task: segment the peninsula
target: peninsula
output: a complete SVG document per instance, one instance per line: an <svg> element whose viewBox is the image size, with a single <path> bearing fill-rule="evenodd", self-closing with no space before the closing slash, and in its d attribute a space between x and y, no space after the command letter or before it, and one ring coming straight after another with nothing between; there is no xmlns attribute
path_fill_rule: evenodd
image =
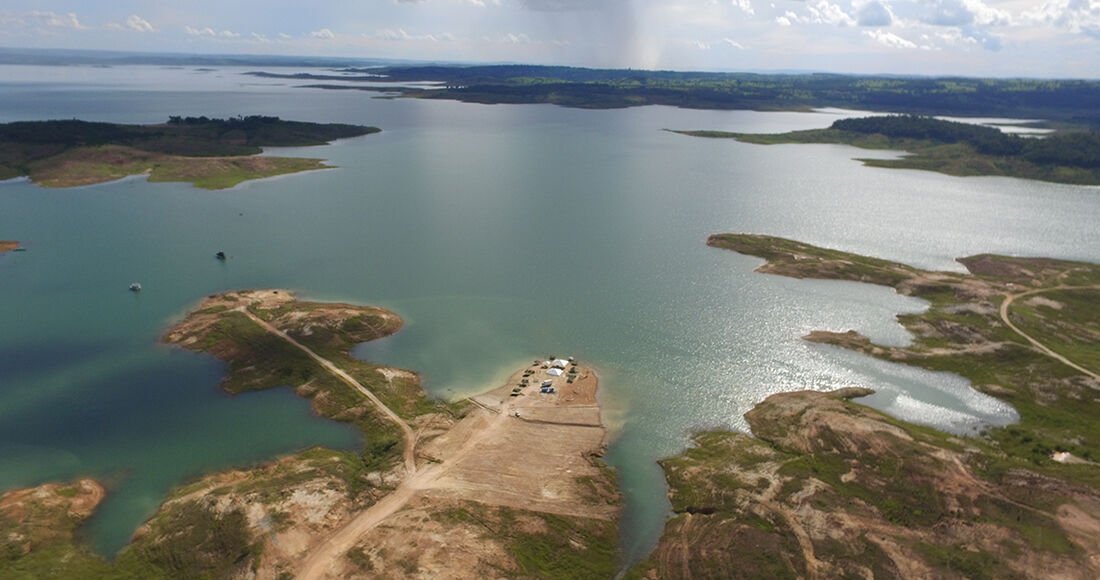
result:
<svg viewBox="0 0 1100 580"><path fill-rule="evenodd" d="M248 180L332 167L317 159L260 156L263 147L321 145L335 140L380 132L376 127L339 124L321 124L289 121L267 116L244 116L225 119L202 117L171 117L167 123L154 125L129 125L69 120L32 121L0 124L0 179L25 177L44 187L69 187L108 182L132 175L146 174L154 182L188 182L203 189L226 189Z"/></svg>
<svg viewBox="0 0 1100 580"><path fill-rule="evenodd" d="M286 290L230 292L208 297L163 336L166 343L210 354L229 363L223 387L233 393L291 384L324 417L352 423L363 432L364 447L356 452L314 448L253 468L208 475L176 489L112 564L75 542L71 531L102 497L102 489L90 480L8 492L0 496L0 576L18 578L51 576L113 578L234 577L252 575L263 578L483 577L502 576L573 578L611 577L616 570L619 497L611 470L601 461L606 435L596 394L598 383L594 370L568 360L540 360L510 376L506 384L465 401L446 403L427 398L413 372L371 364L349 356L351 346L397 332L402 320L387 310L346 304L302 301ZM68 507L80 499L80 510Z"/></svg>
<svg viewBox="0 0 1100 580"><path fill-rule="evenodd" d="M846 144L865 149L905 151L909 154L897 159L860 159L865 165L877 167L926 170L957 176L1003 176L1082 185L1100 185L1100 131L1064 131L1041 137L1023 137L1005 133L996 128L910 115L892 115L837 120L827 129L804 130L780 134L756 134L703 130L674 132L694 137L735 139L742 142L757 144Z"/></svg>
<svg viewBox="0 0 1100 580"><path fill-rule="evenodd" d="M884 360L961 374L982 392L1012 403L1021 421L971 437L953 436L898 420L852 401L872 391L852 387L829 393L806 391L771 396L745 415L754 435L717 431L697 434L696 447L663 462L675 513L654 553L633 575L648 578L752 578L915 577L972 578L1037 577L1095 578L1100 572L1100 455L1100 397L1100 265L1047 259L981 255L960 259L971 273L936 272L769 236L725 233L709 237L708 245L766 259L758 271L792 277L857 281L888 286L931 303L927 312L898 317L915 338L909 347L881 347L855 332L815 331L806 340L855 350Z"/></svg>

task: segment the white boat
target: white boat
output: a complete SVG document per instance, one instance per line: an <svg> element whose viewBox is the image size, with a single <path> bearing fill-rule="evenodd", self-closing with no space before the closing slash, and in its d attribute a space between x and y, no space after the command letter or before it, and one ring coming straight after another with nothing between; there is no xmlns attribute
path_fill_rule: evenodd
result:
<svg viewBox="0 0 1100 580"><path fill-rule="evenodd" d="M129 290L133 292L137 292L141 291L142 287L140 283L134 282L129 285Z"/></svg>

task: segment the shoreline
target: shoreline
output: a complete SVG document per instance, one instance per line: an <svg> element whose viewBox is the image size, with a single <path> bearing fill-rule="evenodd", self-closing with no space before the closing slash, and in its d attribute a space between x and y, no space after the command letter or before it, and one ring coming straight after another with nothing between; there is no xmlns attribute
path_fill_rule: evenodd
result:
<svg viewBox="0 0 1100 580"><path fill-rule="evenodd" d="M248 466L216 470L178 483L113 562L107 561L70 533L30 547L15 562L32 570L56 564L36 556L39 550L66 550L70 564L102 574L124 575L132 569L159 569L170 577L230 576L247 568L262 577L330 578L407 568L409 563L450 576L477 578L505 569L522 576L565 564L585 577L611 577L618 566L617 546L621 500L613 470L602 461L608 435L597 396L599 380L594 370L561 361L561 377L549 372L554 363L531 362L468 399L447 403L427 399L415 373L351 358L351 346L395 332L402 325L397 314L370 306L306 301L284 290L252 290L215 294L202 299L163 332L163 343L206 353L229 363L222 386L231 394L292 383L298 395L311 399L318 416L354 424L364 434L361 449L344 451L315 446ZM190 532L216 523L218 534L192 537ZM49 528L55 523L30 519L28 525ZM539 392L544 380L552 381L554 390ZM5 500L27 490L0 493Z"/></svg>
<svg viewBox="0 0 1100 580"><path fill-rule="evenodd" d="M702 429L693 436L694 446L660 462L668 480L674 512L654 553L637 570L640 577L713 576L734 568L748 576L855 577L1096 577L1100 572L1100 470L1092 459L1100 444L1100 431L1092 420L1100 410L1100 401L1092 396L1100 382L1085 365L1099 353L1077 337L1088 336L1100 295L1100 264L984 254L959 259L967 273L929 271L898 263L765 235L715 234L707 245L765 259L754 271L796 278L836 279L883 285L930 302L927 311L897 317L914 338L907 346L882 346L855 332L815 331L803 338L896 363L963 376L975 390L1012 405L1020 421L965 437L900 420L855 401L873 391L857 387L828 392L800 391L773 394L744 415L752 433ZM1039 349L1025 331L1043 337Z"/></svg>

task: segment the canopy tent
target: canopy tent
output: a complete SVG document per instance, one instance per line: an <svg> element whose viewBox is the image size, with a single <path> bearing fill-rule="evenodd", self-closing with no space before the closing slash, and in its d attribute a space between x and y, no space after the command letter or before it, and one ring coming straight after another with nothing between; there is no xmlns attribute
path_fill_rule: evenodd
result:
<svg viewBox="0 0 1100 580"><path fill-rule="evenodd" d="M548 375L558 376L562 376L564 372L562 369L558 368L552 368L547 371Z"/></svg>
<svg viewBox="0 0 1100 580"><path fill-rule="evenodd" d="M556 359L551 362L551 366L564 369L569 365L568 361L564 359Z"/></svg>

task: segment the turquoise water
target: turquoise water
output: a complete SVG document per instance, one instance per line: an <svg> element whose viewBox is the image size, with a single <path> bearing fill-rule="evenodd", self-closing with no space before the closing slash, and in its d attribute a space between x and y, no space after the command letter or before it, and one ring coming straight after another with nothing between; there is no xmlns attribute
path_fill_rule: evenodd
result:
<svg viewBox="0 0 1100 580"><path fill-rule="evenodd" d="M359 347L359 356L420 371L430 392L448 398L479 391L534 355L574 355L597 366L602 376L602 395L615 436L608 458L619 471L627 499L623 543L628 558L643 555L656 539L667 514L663 480L654 460L681 450L693 429L722 426L744 428L743 412L776 391L867 385L879 390L870 402L904 418L960 432L1015 419L1012 409L971 390L960 378L902 367L799 340L810 329L857 329L880 341L901 344L909 339L894 315L924 309L924 304L879 287L839 282L799 281L752 273L759 260L705 247L706 235L722 231L760 231L927 267L960 269L952 258L986 251L1100 260L1100 192L1093 188L865 168L850 158L870 154L840 146L754 146L678 136L662 128L708 128L763 132L827 126L840 112L810 114L685 111L661 107L611 111L371 99L368 95L300 89L245 77L230 69L211 74L145 67L88 70L0 66L0 120L70 117L129 122L157 122L171 115L273 114L295 119L375 124L385 132L324 147L268 152L324 157L340 169L262 181L217 193L135 179L70 190L43 190L20 180L0 184L0 237L25 241L29 252L0 257L0 489L89 474L108 480L114 493L84 533L104 553L118 549L171 486L202 472L250 463L313 444L350 447L359 443L350 429L318 419L287 389L228 398L215 388L223 368L208 358L158 346L157 337L172 320L209 292L243 287L287 287L315 299L347 300L390 307L407 319L406 329L388 339ZM132 280L145 286L139 297L125 291ZM231 256L224 264L211 259L219 249Z"/></svg>

